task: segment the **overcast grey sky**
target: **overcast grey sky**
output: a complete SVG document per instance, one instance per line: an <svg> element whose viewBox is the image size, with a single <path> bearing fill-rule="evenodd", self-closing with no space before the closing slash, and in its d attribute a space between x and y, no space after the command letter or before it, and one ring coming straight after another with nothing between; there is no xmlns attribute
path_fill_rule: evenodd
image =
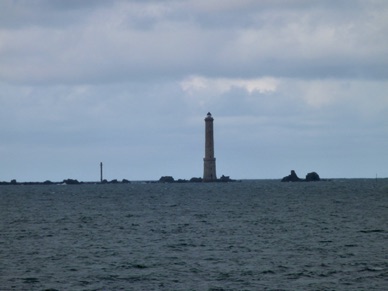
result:
<svg viewBox="0 0 388 291"><path fill-rule="evenodd" d="M99 163L104 162L105 178L134 180L157 179L164 174L186 179L202 176L204 149L204 118L209 110L213 115L215 131L215 152L218 176L225 174L237 179L282 178L293 168L301 177L314 170L324 178L388 177L388 0L321 0L244 0L88 1L64 0L0 0L0 181L43 181L47 179L55 181L71 178L87 181L99 180Z"/></svg>

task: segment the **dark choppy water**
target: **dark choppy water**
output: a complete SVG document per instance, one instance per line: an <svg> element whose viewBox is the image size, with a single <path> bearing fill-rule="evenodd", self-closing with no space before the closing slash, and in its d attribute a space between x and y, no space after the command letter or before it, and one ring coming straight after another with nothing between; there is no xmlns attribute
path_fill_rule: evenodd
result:
<svg viewBox="0 0 388 291"><path fill-rule="evenodd" d="M335 180L329 182L307 183L281 183L277 181L248 181L225 184L154 184L51 186L0 186L0 290L388 290L388 180Z"/></svg>

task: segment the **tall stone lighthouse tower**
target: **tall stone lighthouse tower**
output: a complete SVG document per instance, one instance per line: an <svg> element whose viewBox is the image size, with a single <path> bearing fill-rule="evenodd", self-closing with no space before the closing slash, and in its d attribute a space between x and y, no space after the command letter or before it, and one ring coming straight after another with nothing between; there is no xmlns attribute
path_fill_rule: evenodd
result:
<svg viewBox="0 0 388 291"><path fill-rule="evenodd" d="M206 182L210 182L215 181L217 180L216 173L216 160L214 156L214 147L213 126L213 122L214 120L210 112L209 112L204 120L205 120L205 149L204 168L203 181Z"/></svg>

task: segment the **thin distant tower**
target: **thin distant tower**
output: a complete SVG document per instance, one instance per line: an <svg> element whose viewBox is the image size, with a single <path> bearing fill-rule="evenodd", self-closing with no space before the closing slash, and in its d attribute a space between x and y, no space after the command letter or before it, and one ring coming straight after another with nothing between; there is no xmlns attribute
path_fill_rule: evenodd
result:
<svg viewBox="0 0 388 291"><path fill-rule="evenodd" d="M214 120L210 112L208 112L207 117L203 120L205 120L205 151L204 166L203 181L206 182L210 182L215 181L217 180L216 173L216 160L214 156L214 145L213 126L213 122Z"/></svg>
<svg viewBox="0 0 388 291"><path fill-rule="evenodd" d="M104 163L100 162L100 182L104 181L103 180L103 164Z"/></svg>

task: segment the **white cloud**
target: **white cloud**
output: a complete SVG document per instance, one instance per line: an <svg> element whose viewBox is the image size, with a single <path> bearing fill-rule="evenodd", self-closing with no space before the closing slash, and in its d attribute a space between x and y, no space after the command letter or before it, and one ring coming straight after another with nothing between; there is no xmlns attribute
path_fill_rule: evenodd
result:
<svg viewBox="0 0 388 291"><path fill-rule="evenodd" d="M208 91L213 92L217 94L223 94L229 91L234 88L241 88L245 90L249 93L257 92L262 93L267 93L276 91L278 82L275 78L268 77L253 79L229 78L209 78L201 76L190 76L181 82L181 89L189 94L195 94Z"/></svg>

